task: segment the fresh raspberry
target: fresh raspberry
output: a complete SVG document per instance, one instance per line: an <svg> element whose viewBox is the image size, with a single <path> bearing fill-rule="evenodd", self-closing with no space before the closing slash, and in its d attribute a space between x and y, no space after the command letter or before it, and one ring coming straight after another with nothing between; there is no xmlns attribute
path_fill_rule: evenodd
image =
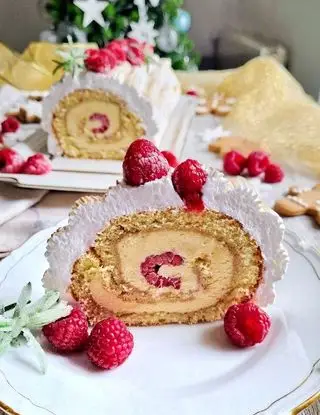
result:
<svg viewBox="0 0 320 415"><path fill-rule="evenodd" d="M237 304L230 307L224 317L224 328L227 335L233 344L240 347L249 347L262 342L268 333L271 325L271 321L268 315L263 310L253 303L249 302Z"/></svg>
<svg viewBox="0 0 320 415"><path fill-rule="evenodd" d="M4 137L2 133L0 131L0 144L3 144L4 142Z"/></svg>
<svg viewBox="0 0 320 415"><path fill-rule="evenodd" d="M133 186L138 186L151 181L162 178L162 177L167 175L169 170L169 165L166 159L156 147L149 140L143 139L138 139L131 144L125 156L123 164L123 172L126 183Z"/></svg>
<svg viewBox="0 0 320 415"><path fill-rule="evenodd" d="M242 154L236 151L230 151L225 154L223 163L223 167L226 174L237 176L235 175L240 175L244 169L246 165L247 160L246 159Z"/></svg>
<svg viewBox="0 0 320 415"><path fill-rule="evenodd" d="M173 173L172 178L173 185L176 191L179 195L184 201L188 209L198 211L204 210L204 206L202 200L202 188L205 183L207 178L207 174L206 172L198 161L190 159L187 160L178 165Z"/></svg>
<svg viewBox="0 0 320 415"><path fill-rule="evenodd" d="M250 154L247 161L247 166L248 172L250 177L255 177L259 175L264 172L270 163L270 161L269 156L265 153L261 151L255 151Z"/></svg>
<svg viewBox="0 0 320 415"><path fill-rule="evenodd" d="M123 322L113 317L101 321L95 325L91 333L88 341L87 352L88 357L97 367L110 370L120 366L130 355L133 349L134 343L133 336L129 331Z"/></svg>
<svg viewBox="0 0 320 415"><path fill-rule="evenodd" d="M37 153L36 155L30 156L24 164L22 168L21 173L25 174L36 175L44 175L50 173L52 169L52 166L50 162L45 155L41 153Z"/></svg>
<svg viewBox="0 0 320 415"><path fill-rule="evenodd" d="M168 162L170 167L174 168L178 166L179 164L179 162L175 155L172 152L168 151L163 151L161 152L164 157L165 157Z"/></svg>
<svg viewBox="0 0 320 415"><path fill-rule="evenodd" d="M109 128L110 127L110 123L109 119L105 114L97 113L93 113L89 118L90 121L98 121L100 122L100 126L92 129L92 133L97 134L106 132Z"/></svg>
<svg viewBox="0 0 320 415"><path fill-rule="evenodd" d="M12 174L20 173L22 168L24 164L24 160L20 154L14 150L10 148L5 148L1 150L0 151L0 172L3 173L14 173Z"/></svg>
<svg viewBox="0 0 320 415"><path fill-rule="evenodd" d="M277 183L282 181L284 177L284 173L280 166L276 164L270 164L265 171L264 182L269 183Z"/></svg>
<svg viewBox="0 0 320 415"><path fill-rule="evenodd" d="M199 93L194 89L190 89L186 91L186 95L197 97L199 97Z"/></svg>
<svg viewBox="0 0 320 415"><path fill-rule="evenodd" d="M9 133L14 133L20 128L20 124L18 120L14 117L8 117L8 118L4 120L1 124L1 130L2 134Z"/></svg>
<svg viewBox="0 0 320 415"><path fill-rule="evenodd" d="M173 267L177 266L182 265L184 261L182 257L172 252L166 252L159 255L152 255L148 256L140 266L141 273L149 284L154 286L158 288L167 287L172 287L176 289L180 289L181 285L181 277L177 276L164 277L158 273L163 265L170 265Z"/></svg>
<svg viewBox="0 0 320 415"><path fill-rule="evenodd" d="M145 61L145 55L143 49L140 45L138 46L134 45L130 45L129 48L127 55L127 59L130 64L136 66L142 65Z"/></svg>
<svg viewBox="0 0 320 415"><path fill-rule="evenodd" d="M117 63L117 59L111 51L104 49L87 49L86 52L86 57L84 62L87 70L92 72L103 73L115 67Z"/></svg>
<svg viewBox="0 0 320 415"><path fill-rule="evenodd" d="M126 52L124 47L115 40L115 41L110 42L106 47L106 49L112 52L115 56L117 60L117 63L125 62L126 60Z"/></svg>
<svg viewBox="0 0 320 415"><path fill-rule="evenodd" d="M69 316L58 320L43 327L42 332L52 346L54 346L58 351L65 352L72 352L81 349L85 344L88 338L88 323L85 314L78 308L74 308L71 312Z"/></svg>

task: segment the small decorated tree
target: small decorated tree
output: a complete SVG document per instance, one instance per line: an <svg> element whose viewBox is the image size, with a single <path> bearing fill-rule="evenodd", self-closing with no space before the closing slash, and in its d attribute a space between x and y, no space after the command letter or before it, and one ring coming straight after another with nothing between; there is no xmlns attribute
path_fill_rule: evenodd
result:
<svg viewBox="0 0 320 415"><path fill-rule="evenodd" d="M67 37L71 36L74 42L96 42L100 47L112 40L124 37L134 37L141 41L147 41L155 46L155 52L161 56L171 58L174 69L189 70L196 69L199 62L199 57L194 51L194 45L186 33L190 30L191 20L189 13L181 8L184 0L116 0L103 2L99 0L40 0L41 6L50 17L53 27L51 31L46 31L41 39L51 41L62 42L66 41ZM87 1L87 8L97 2L103 19L100 23L93 21L86 26L86 16L85 5Z"/></svg>

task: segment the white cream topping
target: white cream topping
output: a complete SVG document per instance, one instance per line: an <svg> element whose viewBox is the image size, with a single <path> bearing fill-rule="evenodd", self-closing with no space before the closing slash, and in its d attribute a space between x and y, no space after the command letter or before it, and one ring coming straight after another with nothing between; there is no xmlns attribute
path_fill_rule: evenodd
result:
<svg viewBox="0 0 320 415"><path fill-rule="evenodd" d="M62 82L54 86L50 94L44 99L43 106L42 127L48 134L48 149L49 153L54 155L62 153L56 140L52 127L52 118L56 107L61 100L70 93L80 89L97 89L106 91L114 94L124 100L130 111L136 114L142 119L146 132L146 136L150 139L154 138L158 131L158 127L154 115L152 107L147 100L137 93L136 89L121 83L115 79L111 79L110 76L88 72L84 72L78 77L73 78L71 75L65 77Z"/></svg>
<svg viewBox="0 0 320 415"><path fill-rule="evenodd" d="M49 263L49 268L43 280L44 287L54 289L58 289L64 298L68 298L67 290L69 285L73 264L95 241L97 233L105 228L112 219L137 212L163 210L169 208L182 208L184 204L173 188L170 175L162 179L154 181L138 187L129 187L122 183L110 189L102 200L95 200L90 203L82 205L70 216L68 225L60 232L53 235L48 243L46 255ZM233 185L220 173L213 169L209 169L207 181L203 189L203 200L206 208L222 212L238 220L257 242L261 248L265 261L264 281L259 287L256 298L257 302L264 307L274 301L274 282L282 278L286 270L288 260L288 256L282 244L284 232L284 225L282 219L272 210L261 202L253 188L243 183L239 185Z"/></svg>

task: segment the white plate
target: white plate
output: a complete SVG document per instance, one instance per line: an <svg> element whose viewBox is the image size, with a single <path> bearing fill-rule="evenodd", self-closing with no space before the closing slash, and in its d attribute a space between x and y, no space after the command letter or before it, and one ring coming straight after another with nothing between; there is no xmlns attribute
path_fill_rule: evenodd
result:
<svg viewBox="0 0 320 415"><path fill-rule="evenodd" d="M43 176L35 176L16 174L0 174L0 181L9 182L18 187L84 192L104 192L108 186L115 185L117 180L121 179L122 173L122 161L99 160L70 159L62 157L55 157L52 161L53 170L50 174ZM159 148L173 151L180 158L191 122L194 116L196 101L192 98L183 96L180 100L168 123L167 127L159 138ZM27 157L36 152L46 152L46 135L41 129L31 134L24 142L19 142L13 146L20 153L24 156Z"/></svg>
<svg viewBox="0 0 320 415"><path fill-rule="evenodd" d="M195 415L251 415L263 414L268 415L293 414L292 409L319 390L320 380L320 345L319 326L320 304L320 258L313 248L302 249L295 234L288 233L285 238L291 261L286 277L277 286L278 297L275 305L268 310L272 317L272 328L265 342L261 345L251 349L241 350L231 347L225 337L221 322L206 325L133 328L136 346L128 361L119 368L110 372L97 371L86 361L84 353L68 357L48 353L49 367L47 374L43 376L39 374L33 355L27 348L13 350L0 359L0 400L19 414L28 415L61 415L72 414L83 415L91 413L98 415L114 414L119 415ZM54 228L39 233L1 263L0 272L1 302L15 300L21 288L29 279L33 284L35 296L42 295L41 277L48 265L44 256L47 240Z"/></svg>

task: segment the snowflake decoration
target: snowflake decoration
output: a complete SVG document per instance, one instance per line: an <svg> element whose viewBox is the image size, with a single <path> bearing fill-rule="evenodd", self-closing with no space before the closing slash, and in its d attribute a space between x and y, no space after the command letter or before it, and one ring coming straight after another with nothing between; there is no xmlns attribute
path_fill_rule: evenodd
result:
<svg viewBox="0 0 320 415"><path fill-rule="evenodd" d="M151 45L155 45L155 39L158 35L158 31L154 28L154 22L145 20L144 19L140 20L136 23L132 23L131 26L131 31L128 35L128 37L133 38L141 42L146 42L146 43Z"/></svg>

